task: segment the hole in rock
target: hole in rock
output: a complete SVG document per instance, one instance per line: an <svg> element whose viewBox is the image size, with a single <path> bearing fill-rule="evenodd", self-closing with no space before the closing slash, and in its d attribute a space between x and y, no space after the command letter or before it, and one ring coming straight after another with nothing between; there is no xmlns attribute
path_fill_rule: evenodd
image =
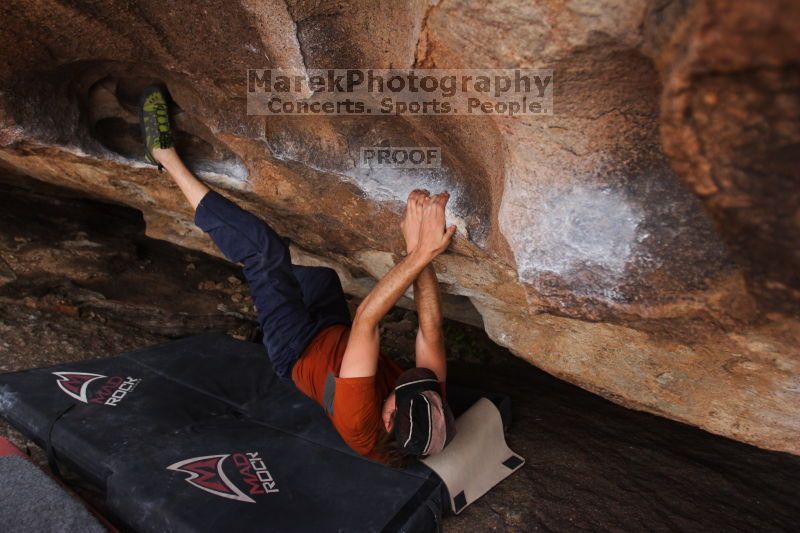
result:
<svg viewBox="0 0 800 533"><path fill-rule="evenodd" d="M115 85L115 95L121 106L134 114L138 113L139 98L146 87L156 84L164 86L165 84L159 80L154 78L137 76L139 77L123 77L116 80ZM168 91L170 113L174 116L182 111L179 105L170 96Z"/></svg>
<svg viewBox="0 0 800 533"><path fill-rule="evenodd" d="M94 132L97 138L107 148L130 159L143 159L144 145L141 139L138 123L130 123L119 117L107 117L100 120L94 124ZM211 161L222 161L226 159L225 154L206 141L185 131L177 130L175 134L175 144L178 151L184 158L195 163Z"/></svg>
<svg viewBox="0 0 800 533"><path fill-rule="evenodd" d="M107 148L112 151L131 159L136 159L140 158L143 151L143 144L139 138L139 129L138 124L133 124L119 117L109 117L98 120L94 125L93 132L98 140Z"/></svg>
<svg viewBox="0 0 800 533"><path fill-rule="evenodd" d="M138 111L140 95L147 86L154 84L166 85L155 78L143 76L135 77L120 77L106 76L89 87L86 101L91 136L107 149L127 159L145 162L143 141L141 137ZM183 110L171 97L167 89L171 122L175 137L176 148L193 171L221 174L241 182L247 178L246 167L236 155L215 139L200 119Z"/></svg>

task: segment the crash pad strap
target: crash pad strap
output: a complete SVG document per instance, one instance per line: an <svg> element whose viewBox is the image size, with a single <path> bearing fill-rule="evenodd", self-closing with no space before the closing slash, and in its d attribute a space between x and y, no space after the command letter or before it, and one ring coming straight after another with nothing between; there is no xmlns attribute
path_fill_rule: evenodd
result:
<svg viewBox="0 0 800 533"><path fill-rule="evenodd" d="M57 413L56 414L49 424L45 446L45 450L47 457L48 465L53 474L60 479L64 479L59 468L55 455L55 451L52 442L52 436L53 430L56 424L64 415L75 407L75 404L71 404Z"/></svg>

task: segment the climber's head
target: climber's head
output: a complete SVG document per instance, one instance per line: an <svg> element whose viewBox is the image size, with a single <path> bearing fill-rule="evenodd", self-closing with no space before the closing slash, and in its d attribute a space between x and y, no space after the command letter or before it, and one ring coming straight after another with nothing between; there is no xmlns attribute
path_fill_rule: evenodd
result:
<svg viewBox="0 0 800 533"><path fill-rule="evenodd" d="M406 454L419 457L437 454L451 441L455 434L455 426L452 412L442 396L441 385L433 371L425 368L414 368L404 372L398 379L395 389L384 404L383 417L387 431L393 433L397 444Z"/></svg>

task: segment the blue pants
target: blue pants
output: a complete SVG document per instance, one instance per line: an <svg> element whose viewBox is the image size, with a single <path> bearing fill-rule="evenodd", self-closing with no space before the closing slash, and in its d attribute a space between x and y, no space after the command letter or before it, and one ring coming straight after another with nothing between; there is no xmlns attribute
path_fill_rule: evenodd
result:
<svg viewBox="0 0 800 533"><path fill-rule="evenodd" d="M316 335L323 329L334 324L350 324L350 316L339 278L334 270L326 267L307 267L292 264L288 247L278 234L263 221L212 190L204 196L196 209L195 222L203 231L209 234L217 246L230 261L241 263L255 304L263 334L263 341L276 374L284 379L290 379L293 365Z"/></svg>

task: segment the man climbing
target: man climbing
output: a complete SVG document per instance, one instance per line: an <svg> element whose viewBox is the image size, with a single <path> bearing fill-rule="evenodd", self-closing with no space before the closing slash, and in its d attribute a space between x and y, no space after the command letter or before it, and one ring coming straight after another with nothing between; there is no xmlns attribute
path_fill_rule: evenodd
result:
<svg viewBox="0 0 800 533"><path fill-rule="evenodd" d="M431 197L426 191L416 190L409 195L402 227L408 254L379 281L359 306L351 321L339 278L331 268L292 265L288 246L265 222L212 191L189 171L175 150L165 94L156 86L146 89L140 103L140 119L148 161L166 169L195 210L195 223L206 232L229 260L242 264L263 333L263 341L275 372L283 379L291 379L298 389L322 405L340 436L356 452L371 459L399 466L411 458L439 453L455 434L453 416L444 399L446 365L439 286L431 261L447 249L456 226L445 227L445 207L450 196L445 192ZM415 368L403 372L397 364L380 353L379 322L413 283L419 324L415 345Z"/></svg>

